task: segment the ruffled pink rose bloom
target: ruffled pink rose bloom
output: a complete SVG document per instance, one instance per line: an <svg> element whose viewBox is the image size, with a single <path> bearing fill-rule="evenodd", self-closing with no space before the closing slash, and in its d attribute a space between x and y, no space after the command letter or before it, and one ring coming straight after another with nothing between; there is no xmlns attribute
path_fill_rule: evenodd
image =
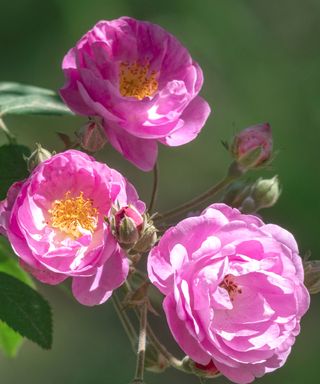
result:
<svg viewBox="0 0 320 384"><path fill-rule="evenodd" d="M40 281L49 284L57 284L72 276L72 290L75 297L82 304L91 306L103 303L111 296L113 290L121 285L127 277L129 265L125 253L120 247L111 232L110 227L105 220L114 204L121 207L130 204L143 214L146 206L140 201L134 188L121 174L80 151L70 150L54 156L39 165L24 182L17 183L9 189L7 199L0 203L0 224L2 231L8 238L23 267L30 272Z"/></svg>
<svg viewBox="0 0 320 384"><path fill-rule="evenodd" d="M64 58L62 66L66 79L66 83L60 93L67 105L76 113L88 116L97 116L101 118L105 133L109 141L123 156L142 170L147 171L152 170L157 158L157 142L170 146L178 146L189 142L196 137L205 123L210 112L210 107L198 94L202 86L203 78L201 69L197 63L193 61L187 49L172 35L157 25L127 17L123 17L116 20L99 22L77 42L76 46L70 50Z"/></svg>
<svg viewBox="0 0 320 384"><path fill-rule="evenodd" d="M273 144L271 127L269 123L262 123L247 128L243 130L235 136L232 144L231 149L232 153L236 160L241 162L242 158L258 148L260 148L261 152L254 160L250 167L256 167L262 165L267 162L271 158L272 152L272 148Z"/></svg>
<svg viewBox="0 0 320 384"><path fill-rule="evenodd" d="M303 284L304 276L302 263L294 237L287 231L276 225L263 223L258 217L243 214L223 204L214 204L205 210L202 215L185 219L175 226L167 230L157 246L151 250L148 261L148 272L151 280L165 296L163 305L172 334L184 352L197 363L206 366L212 361L214 367L233 382L241 384L251 383L254 379L283 366L300 331L300 320L309 307L309 293Z"/></svg>

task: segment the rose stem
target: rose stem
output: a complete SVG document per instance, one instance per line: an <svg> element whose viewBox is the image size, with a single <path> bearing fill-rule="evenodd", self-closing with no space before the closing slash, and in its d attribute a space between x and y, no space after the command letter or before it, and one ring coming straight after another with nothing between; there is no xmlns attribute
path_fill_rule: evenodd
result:
<svg viewBox="0 0 320 384"><path fill-rule="evenodd" d="M211 198L228 186L232 182L241 176L242 176L243 172L235 166L235 163L232 163L229 169L229 171L226 177L203 193L187 202L171 210L169 210L161 214L157 214L154 221L157 225L163 222L169 218L173 217L197 207L208 199Z"/></svg>
<svg viewBox="0 0 320 384"><path fill-rule="evenodd" d="M147 335L150 342L154 346L156 350L166 358L172 367L190 374L190 372L184 368L183 363L182 361L175 357L163 346L154 333L149 323L148 322L146 327L147 331ZM128 292L132 292L132 288L127 280L126 282L122 287L126 289ZM140 314L138 310L134 308L134 311L138 319L140 318Z"/></svg>
<svg viewBox="0 0 320 384"><path fill-rule="evenodd" d="M153 169L153 186L150 203L149 205L148 212L151 214L155 204L157 197L158 188L159 180L159 170L158 163L156 163Z"/></svg>
<svg viewBox="0 0 320 384"><path fill-rule="evenodd" d="M133 351L136 352L136 351L138 336L131 322L124 309L123 309L117 294L116 292L113 292L112 299L113 304L116 312L128 337L130 341Z"/></svg>
<svg viewBox="0 0 320 384"><path fill-rule="evenodd" d="M143 384L145 359L146 343L147 321L147 315L148 311L147 300L145 300L140 309L140 326L138 346L137 359L135 377L132 383L141 384Z"/></svg>

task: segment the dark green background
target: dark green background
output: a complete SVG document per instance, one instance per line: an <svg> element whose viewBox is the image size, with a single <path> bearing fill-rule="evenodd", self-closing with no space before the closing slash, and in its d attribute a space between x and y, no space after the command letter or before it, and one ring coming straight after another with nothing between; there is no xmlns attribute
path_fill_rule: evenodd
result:
<svg viewBox="0 0 320 384"><path fill-rule="evenodd" d="M263 213L264 220L275 222L291 230L298 240L302 254L311 249L313 258L320 257L319 222L320 212L319 201L320 51L319 47L320 25L320 0L206 0L189 1L185 0L140 1L136 0L73 1L63 0L0 0L0 81L17 81L57 89L64 83L60 65L63 55L98 19L113 19L125 14L158 23L174 34L185 44L204 70L205 80L202 94L211 105L213 113L199 138L191 144L178 148L161 148L160 155L161 180L159 210L169 208L205 189L222 176L229 161L228 156L219 141L229 139L234 132L255 123L269 121L273 128L275 147L279 151L272 170L263 174L270 177L277 172L284 190L277 206ZM66 297L57 288L40 287L53 305L55 322L54 346L52 352L45 352L28 341L14 361L0 356L0 382L7 384L26 383L45 384L98 384L102 383L123 384L129 383L134 369L134 357L110 304L95 308L83 307ZM287 364L277 372L263 378L258 382L290 384L314 383L319 375L319 308L320 300L316 297L302 323L302 330ZM55 131L72 132L85 121L81 118L69 118L20 117L5 120L22 144L33 145L36 140L51 150L62 150L62 145L56 139ZM109 164L124 173L137 187L142 198L149 200L151 175L140 172L126 162L109 147L98 155ZM198 383L196 378L169 370L163 375L147 374L147 384L174 383ZM219 378L216 383L227 383L227 379ZM0 144L5 142L1 135Z"/></svg>

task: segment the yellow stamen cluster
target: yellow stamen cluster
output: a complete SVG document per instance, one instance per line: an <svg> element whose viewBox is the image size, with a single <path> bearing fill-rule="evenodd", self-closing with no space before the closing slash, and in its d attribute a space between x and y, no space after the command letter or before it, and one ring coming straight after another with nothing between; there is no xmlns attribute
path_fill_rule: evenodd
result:
<svg viewBox="0 0 320 384"><path fill-rule="evenodd" d="M226 289L229 295L231 301L233 301L236 294L241 294L242 292L241 288L239 288L237 284L234 282L233 277L231 274L227 274L224 278L223 282L219 285L222 288Z"/></svg>
<svg viewBox="0 0 320 384"><path fill-rule="evenodd" d="M122 96L130 97L134 97L140 100L146 97L150 97L154 95L158 88L158 83L156 79L156 71L149 71L150 65L149 61L142 65L137 62L130 64L127 62L122 62L120 65L120 80L119 89Z"/></svg>
<svg viewBox="0 0 320 384"><path fill-rule="evenodd" d="M64 199L54 201L51 208L48 212L50 215L50 219L49 224L54 228L58 229L69 236L70 238L75 239L79 238L82 234L81 229L87 230L93 233L97 227L98 215L98 210L93 207L92 199L85 199L82 192L76 197L70 197L71 193L67 192Z"/></svg>

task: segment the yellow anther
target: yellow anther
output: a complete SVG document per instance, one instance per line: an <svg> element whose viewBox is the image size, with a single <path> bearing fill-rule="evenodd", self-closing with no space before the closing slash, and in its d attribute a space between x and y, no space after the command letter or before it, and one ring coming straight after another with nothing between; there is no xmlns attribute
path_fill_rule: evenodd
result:
<svg viewBox="0 0 320 384"><path fill-rule="evenodd" d="M98 215L98 210L93 207L92 199L85 199L82 192L76 197L70 197L71 193L67 192L64 199L54 201L51 208L48 212L50 215L50 219L48 223L54 228L58 229L73 239L77 239L83 234L81 229L89 231L93 233L97 227Z"/></svg>
<svg viewBox="0 0 320 384"><path fill-rule="evenodd" d="M120 78L119 89L122 96L130 97L134 97L140 100L146 97L151 97L158 89L158 83L156 79L156 71L149 71L150 65L147 61L143 66L137 62L130 64L126 62L122 62L120 65Z"/></svg>

